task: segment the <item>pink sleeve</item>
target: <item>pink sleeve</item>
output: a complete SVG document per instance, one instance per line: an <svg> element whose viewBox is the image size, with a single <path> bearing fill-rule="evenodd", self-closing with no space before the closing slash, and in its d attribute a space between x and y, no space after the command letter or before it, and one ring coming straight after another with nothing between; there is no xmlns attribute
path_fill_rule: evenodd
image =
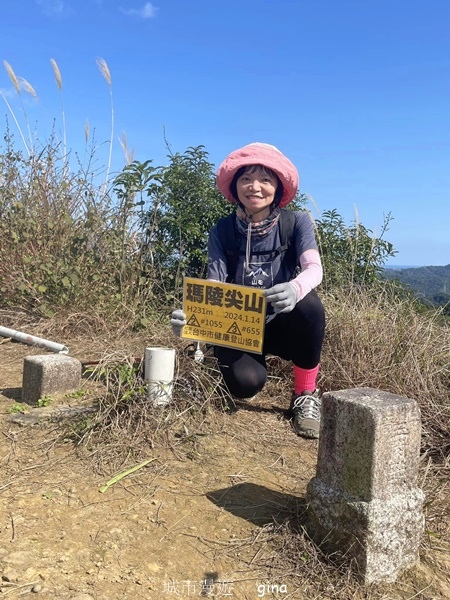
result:
<svg viewBox="0 0 450 600"><path fill-rule="evenodd" d="M309 249L302 253L299 258L301 269L301 273L294 279L290 281L297 291L297 301L302 299L313 289L321 283L323 274L320 256L318 251L314 249Z"/></svg>

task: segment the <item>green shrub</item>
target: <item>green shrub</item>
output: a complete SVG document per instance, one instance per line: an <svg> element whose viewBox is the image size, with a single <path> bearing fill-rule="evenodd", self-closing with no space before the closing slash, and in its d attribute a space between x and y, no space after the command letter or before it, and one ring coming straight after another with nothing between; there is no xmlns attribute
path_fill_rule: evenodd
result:
<svg viewBox="0 0 450 600"><path fill-rule="evenodd" d="M0 257L1 305L18 307L50 316L56 311L74 306L84 309L114 296L116 288L114 265L120 248L121 239L111 226L111 219L114 213L110 198L106 195L101 196L83 173L72 173L68 171L58 151L58 146L51 141L36 154L27 157L13 148L11 135L5 135L5 148L0 150Z"/></svg>

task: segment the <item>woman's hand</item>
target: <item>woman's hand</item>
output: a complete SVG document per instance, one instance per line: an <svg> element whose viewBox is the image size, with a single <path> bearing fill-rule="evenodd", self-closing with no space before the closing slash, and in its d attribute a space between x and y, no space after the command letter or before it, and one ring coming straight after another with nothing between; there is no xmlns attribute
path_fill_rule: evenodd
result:
<svg viewBox="0 0 450 600"><path fill-rule="evenodd" d="M170 321L173 333L180 338L181 336L184 325L186 325L186 315L181 309L177 309L172 312Z"/></svg>
<svg viewBox="0 0 450 600"><path fill-rule="evenodd" d="M287 313L293 310L297 302L297 289L289 282L278 284L268 289L264 290L263 294L272 305L275 313Z"/></svg>

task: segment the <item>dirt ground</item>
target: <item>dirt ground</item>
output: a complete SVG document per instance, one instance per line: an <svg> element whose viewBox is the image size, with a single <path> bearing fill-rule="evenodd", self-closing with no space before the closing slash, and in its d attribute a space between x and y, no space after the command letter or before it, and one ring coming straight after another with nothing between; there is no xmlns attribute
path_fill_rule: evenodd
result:
<svg viewBox="0 0 450 600"><path fill-rule="evenodd" d="M45 351L5 340L0 344L0 468L0 598L34 595L42 599L99 600L213 597L252 600L256 598L424 598L450 598L447 561L441 550L427 549L425 561L393 587L359 593L340 591L332 584L314 589L314 574L303 584L290 575L292 568L279 569L282 535L282 524L303 508L307 483L315 472L317 442L298 438L279 409L288 406L287 398L273 397L257 398L252 405L232 413L218 414L215 430L196 437L187 451L149 449L150 463L100 494L99 490L114 473L99 473L92 462L80 456L73 444L57 439L57 424L48 419L36 424L17 425L13 420L21 394L23 358L31 354L41 354ZM69 342L70 354L83 361L96 359L109 340L97 339L95 344L78 339ZM298 571L307 568L308 556L299 558ZM328 577L326 569L318 569L317 578ZM131 350L138 353L138 339ZM65 403L77 404L73 398Z"/></svg>

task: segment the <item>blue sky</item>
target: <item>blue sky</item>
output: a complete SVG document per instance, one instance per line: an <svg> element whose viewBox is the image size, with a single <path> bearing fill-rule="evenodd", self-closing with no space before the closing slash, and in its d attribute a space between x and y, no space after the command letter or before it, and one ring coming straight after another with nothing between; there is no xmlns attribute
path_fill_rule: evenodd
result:
<svg viewBox="0 0 450 600"><path fill-rule="evenodd" d="M388 212L394 217L386 237L399 252L389 265L445 265L450 263L450 8L448 0L156 0L152 3L134 0L3 0L0 10L0 58L34 87L38 100L22 92L27 115L40 140L49 135L52 119L61 133L63 98L68 148L83 150L86 118L99 143L98 164L107 164L111 129L110 90L97 65L97 58L105 59L111 75L114 110L113 170L123 167L123 154L118 139L124 132L137 160L153 159L155 165L167 164L164 133L173 151L183 152L189 146L204 145L215 166L234 148L256 140L274 144L295 162L301 175L301 190L314 198L309 208L316 218L325 210L336 209L349 225L356 217L366 227L378 234ZM0 63L0 88L23 126L21 103L7 74ZM62 76L63 96L58 89L49 59L55 59ZM1 116L9 111L0 96ZM10 124L18 144L21 138Z"/></svg>

